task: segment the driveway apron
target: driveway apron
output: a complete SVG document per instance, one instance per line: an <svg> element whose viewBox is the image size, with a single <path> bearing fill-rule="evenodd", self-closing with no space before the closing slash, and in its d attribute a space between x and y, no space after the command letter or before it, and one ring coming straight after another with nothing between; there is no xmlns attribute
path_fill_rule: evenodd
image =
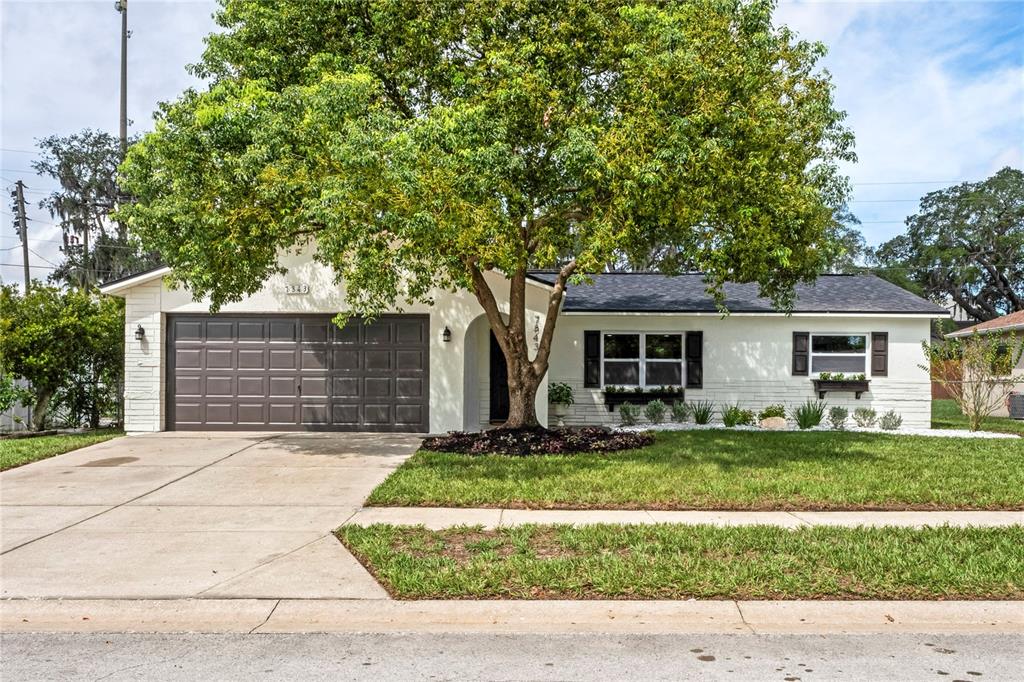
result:
<svg viewBox="0 0 1024 682"><path fill-rule="evenodd" d="M0 590L2 598L355 598L386 599L386 593L330 533L351 517L372 489L418 448L419 437L393 434L277 434L237 433L166 433L121 438L0 473Z"/></svg>

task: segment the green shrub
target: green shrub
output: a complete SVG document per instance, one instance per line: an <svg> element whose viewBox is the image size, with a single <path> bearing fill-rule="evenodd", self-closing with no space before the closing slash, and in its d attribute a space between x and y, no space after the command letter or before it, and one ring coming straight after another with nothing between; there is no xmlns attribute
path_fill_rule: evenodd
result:
<svg viewBox="0 0 1024 682"><path fill-rule="evenodd" d="M893 410L889 410L879 418L879 425L883 430L894 431L900 428L902 424L902 417Z"/></svg>
<svg viewBox="0 0 1024 682"><path fill-rule="evenodd" d="M798 426L802 430L811 428L820 425L825 413L827 405L822 401L816 401L808 400L794 409L792 415Z"/></svg>
<svg viewBox="0 0 1024 682"><path fill-rule="evenodd" d="M854 412L854 420L859 427L864 428L870 428L874 426L876 422L876 411L871 408L857 408Z"/></svg>
<svg viewBox="0 0 1024 682"><path fill-rule="evenodd" d="M710 423L711 418L714 412L715 404L711 401L699 401L691 405L691 412L694 418L695 424L706 424Z"/></svg>
<svg viewBox="0 0 1024 682"><path fill-rule="evenodd" d="M773 404L764 408L758 415L758 420L763 420L769 418L777 417L786 418L786 409L784 405L780 404Z"/></svg>
<svg viewBox="0 0 1024 682"><path fill-rule="evenodd" d="M574 404L574 395L572 387L566 383L555 382L550 384L548 388L548 399L550 404L570 406Z"/></svg>
<svg viewBox="0 0 1024 682"><path fill-rule="evenodd" d="M648 421L653 424L661 424L664 420L668 409L665 403L658 399L656 399L649 402L644 409L644 414Z"/></svg>
<svg viewBox="0 0 1024 682"><path fill-rule="evenodd" d="M619 412L620 424L623 426L633 426L638 423L640 408L626 401L619 406Z"/></svg>
<svg viewBox="0 0 1024 682"><path fill-rule="evenodd" d="M739 425L749 425L753 423L754 419L754 414L752 410L742 409L737 403L736 405L728 406L722 411L723 424L727 427L733 427Z"/></svg>
<svg viewBox="0 0 1024 682"><path fill-rule="evenodd" d="M682 401L675 401L671 407L671 415L674 422L681 423L687 422L690 415L690 408L688 404Z"/></svg>
<svg viewBox="0 0 1024 682"><path fill-rule="evenodd" d="M846 422L850 412L845 407L835 406L829 410L829 422L834 430L845 430Z"/></svg>

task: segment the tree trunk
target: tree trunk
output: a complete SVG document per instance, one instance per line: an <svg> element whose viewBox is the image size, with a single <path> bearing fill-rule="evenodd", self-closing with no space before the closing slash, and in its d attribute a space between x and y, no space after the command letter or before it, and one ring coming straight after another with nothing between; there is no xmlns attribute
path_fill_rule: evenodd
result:
<svg viewBox="0 0 1024 682"><path fill-rule="evenodd" d="M535 403L540 384L547 371L554 330L559 314L567 281L577 265L573 262L560 269L549 296L543 331L537 341L537 351L533 361L529 358L525 311L526 289L526 269L521 269L509 276L509 302L508 323L504 320L496 300L481 271L473 264L469 264L473 280L474 293L484 310L496 339L505 357L508 369L509 415L502 428L533 428L539 426Z"/></svg>
<svg viewBox="0 0 1024 682"><path fill-rule="evenodd" d="M37 398L33 407L32 422L33 429L37 431L42 430L48 411L49 404L53 394L53 391L41 390L37 394Z"/></svg>

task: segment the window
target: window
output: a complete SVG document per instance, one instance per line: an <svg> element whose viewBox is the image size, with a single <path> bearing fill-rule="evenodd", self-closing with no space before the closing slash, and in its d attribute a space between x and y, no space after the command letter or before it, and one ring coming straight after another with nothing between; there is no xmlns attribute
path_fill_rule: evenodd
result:
<svg viewBox="0 0 1024 682"><path fill-rule="evenodd" d="M865 373L866 369L867 341L867 335L835 335L811 334L811 373L817 373L824 372Z"/></svg>
<svg viewBox="0 0 1024 682"><path fill-rule="evenodd" d="M683 374L683 334L661 333L605 333L603 338L602 366L603 385L638 386L682 386Z"/></svg>

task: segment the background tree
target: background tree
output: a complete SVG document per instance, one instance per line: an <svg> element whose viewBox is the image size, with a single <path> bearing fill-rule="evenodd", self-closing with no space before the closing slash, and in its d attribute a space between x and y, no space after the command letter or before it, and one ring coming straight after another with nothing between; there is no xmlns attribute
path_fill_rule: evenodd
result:
<svg viewBox="0 0 1024 682"><path fill-rule="evenodd" d="M919 212L907 219L907 231L880 246L875 253L880 275L912 291L922 293L940 302L953 301L972 317L984 321L1024 309L1024 171L1007 167L982 182L964 183L928 194L921 200Z"/></svg>
<svg viewBox="0 0 1024 682"><path fill-rule="evenodd" d="M833 103L829 77L814 67L825 49L772 24L773 3L765 1L523 0L351 0L310 6L301 0L224 0L216 19L225 31L208 37L208 48L193 72L210 83L204 92L190 90L159 111L155 130L132 148L122 169L124 186L139 199L122 213L150 249L157 250L196 297L209 296L211 309L256 291L278 266L279 250L305 244L345 282L351 313L372 317L411 301L429 302L436 289L464 288L476 294L508 363L509 427L536 425L534 400L548 360L565 286L601 271L619 255L638 260L663 247L657 267L670 274L691 266L705 271L709 289L718 296L724 280L757 281L763 294L786 306L795 282L812 279L825 264L834 209L844 204L849 189L836 164L852 157L852 139ZM530 350L524 310L527 270L533 266L557 270L536 354ZM494 292L483 275L491 269L508 275L509 289Z"/></svg>
<svg viewBox="0 0 1024 682"><path fill-rule="evenodd" d="M108 297L97 298L81 291L65 291L35 283L27 295L21 295L13 285L0 288L0 374L29 380L33 410L33 428L42 429L53 406L73 418L67 423L78 427L84 419L96 428L104 408L116 403L123 363L123 322L121 301Z"/></svg>
<svg viewBox="0 0 1024 682"><path fill-rule="evenodd" d="M117 167L122 161L119 139L107 133L88 129L65 137L54 135L44 138L37 143L42 157L31 164L37 172L49 175L57 180L61 187L40 201L39 206L47 210L58 221L63 234L65 261L50 276L51 281L81 288L145 269L158 261L158 257L144 254L127 232L126 226L110 219L110 214L125 198L120 195L116 180Z"/></svg>

